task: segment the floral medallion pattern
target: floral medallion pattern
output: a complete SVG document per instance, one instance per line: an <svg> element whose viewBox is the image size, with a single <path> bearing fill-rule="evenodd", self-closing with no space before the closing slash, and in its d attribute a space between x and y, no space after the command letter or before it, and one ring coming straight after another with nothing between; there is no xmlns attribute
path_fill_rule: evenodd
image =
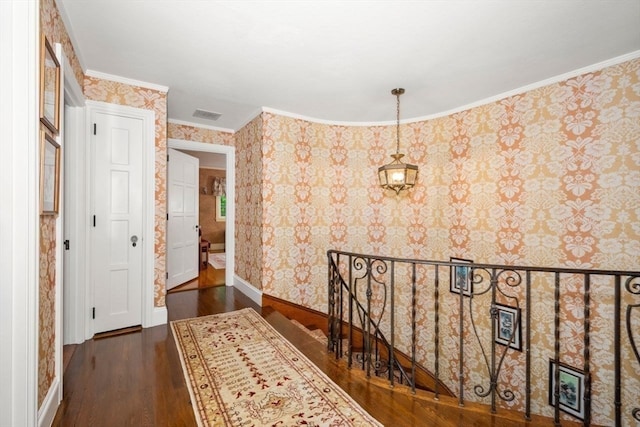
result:
<svg viewBox="0 0 640 427"><path fill-rule="evenodd" d="M38 408L42 404L55 378L55 346L56 342L55 329L56 307L55 299L56 263L56 243L55 239L56 219L52 216L40 216L40 263L39 286L39 320L38 363Z"/></svg>
<svg viewBox="0 0 640 427"><path fill-rule="evenodd" d="M170 120L167 125L167 130L168 138L214 144L218 145L233 146L235 145L233 133L210 129L207 129L195 126L173 123Z"/></svg>
<svg viewBox="0 0 640 427"><path fill-rule="evenodd" d="M263 119L261 115L254 119L235 134L236 157L235 242L235 274L260 290L263 282L263 264L274 262L263 249L263 241L270 241L274 238L269 228L264 227L264 216L269 214L263 211L263 200L271 201L275 192L273 187L263 186L263 174L277 173L276 169L269 169L270 165L263 165L263 153L269 153L275 148L261 143L263 124Z"/></svg>

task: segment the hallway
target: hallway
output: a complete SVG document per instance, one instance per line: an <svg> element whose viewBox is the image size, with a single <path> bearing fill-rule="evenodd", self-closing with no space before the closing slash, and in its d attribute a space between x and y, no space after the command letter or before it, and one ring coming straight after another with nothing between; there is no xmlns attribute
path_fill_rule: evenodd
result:
<svg viewBox="0 0 640 427"><path fill-rule="evenodd" d="M195 426L195 420L177 351L168 324L124 335L91 340L77 346L64 374L64 397L53 424L59 426ZM489 414L486 409L461 408L453 401L448 403L427 398L417 399L399 388L393 389L364 382L358 370L347 371L338 366L332 355L327 355L325 347L308 334L303 333L283 316L267 307L262 310L246 296L230 287L219 286L205 289L171 293L167 295L167 304L170 320L186 318L231 311L251 306L333 380L344 389L367 411L387 426L497 426L552 425L550 420L525 423L520 415L500 414L510 416L511 420Z"/></svg>

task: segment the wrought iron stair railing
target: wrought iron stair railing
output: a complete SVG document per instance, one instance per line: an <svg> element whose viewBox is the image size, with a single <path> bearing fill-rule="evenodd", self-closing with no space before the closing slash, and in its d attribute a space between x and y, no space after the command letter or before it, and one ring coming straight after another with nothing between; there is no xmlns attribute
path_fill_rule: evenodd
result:
<svg viewBox="0 0 640 427"><path fill-rule="evenodd" d="M350 369L356 361L369 378L372 373L379 377L386 376L389 380L392 387L396 383L407 385L413 392L417 388L430 391L437 389L433 375L413 360L409 369L403 364L401 359L406 360L403 354L398 352L385 336L379 327L382 316L376 319L369 315L369 310L357 299L357 292L354 287L353 293L350 297L350 305L353 309L350 313L350 320L345 328L340 316L330 316L328 328L329 334L328 344L329 350L335 353L336 358L347 356L347 364ZM340 289L347 290L348 286L341 277L337 276L329 280L337 281L341 284ZM419 370L423 370L428 381L420 381L415 373ZM357 325L352 315L355 310L357 317ZM445 387L441 386L447 395L452 395ZM346 353L343 347L346 337L347 346Z"/></svg>
<svg viewBox="0 0 640 427"><path fill-rule="evenodd" d="M353 348L361 338L363 356L361 362L368 375L385 370L391 387L397 381L393 372L399 372L399 378L415 390L415 372L418 367L425 367L434 377L434 398L451 389L462 406L468 401L486 403L493 414L503 407L521 411L526 420L533 414L553 417L557 426L564 419L581 421L584 425L636 425L640 420L640 356L637 348L640 335L640 272L478 264L463 260L437 261L385 257L330 250L328 254L328 281L329 349L339 357L344 353L342 338L346 338L348 363L351 367ZM398 351L408 355L410 366L403 366L395 357Z"/></svg>

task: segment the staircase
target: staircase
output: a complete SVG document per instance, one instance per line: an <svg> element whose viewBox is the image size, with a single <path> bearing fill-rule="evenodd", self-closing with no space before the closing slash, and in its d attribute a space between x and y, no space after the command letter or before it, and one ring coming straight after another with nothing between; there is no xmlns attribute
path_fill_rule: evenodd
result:
<svg viewBox="0 0 640 427"><path fill-rule="evenodd" d="M516 411L521 413L522 420L531 420L537 415L553 419L554 425L636 425L640 420L640 378L637 374L640 363L638 327L640 320L640 272L478 264L462 260L438 261L393 258L328 250L328 347L338 360L346 356L348 367L359 365L372 380L385 372L388 385L406 384L414 394L423 389L432 391L435 399L453 396L459 406L476 405L493 414ZM566 389L576 390L578 395L566 396Z"/></svg>

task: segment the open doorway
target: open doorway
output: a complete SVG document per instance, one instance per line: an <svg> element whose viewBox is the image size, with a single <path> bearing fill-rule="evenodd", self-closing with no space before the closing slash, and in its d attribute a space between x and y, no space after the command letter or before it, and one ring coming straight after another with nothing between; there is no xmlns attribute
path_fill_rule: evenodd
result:
<svg viewBox="0 0 640 427"><path fill-rule="evenodd" d="M224 285L233 286L234 214L235 148L231 147L180 140L169 139L168 147L199 159L199 173L198 186L200 241L199 261L201 270L199 275L196 279L175 287L172 292ZM170 233L167 233L167 247L171 247Z"/></svg>

